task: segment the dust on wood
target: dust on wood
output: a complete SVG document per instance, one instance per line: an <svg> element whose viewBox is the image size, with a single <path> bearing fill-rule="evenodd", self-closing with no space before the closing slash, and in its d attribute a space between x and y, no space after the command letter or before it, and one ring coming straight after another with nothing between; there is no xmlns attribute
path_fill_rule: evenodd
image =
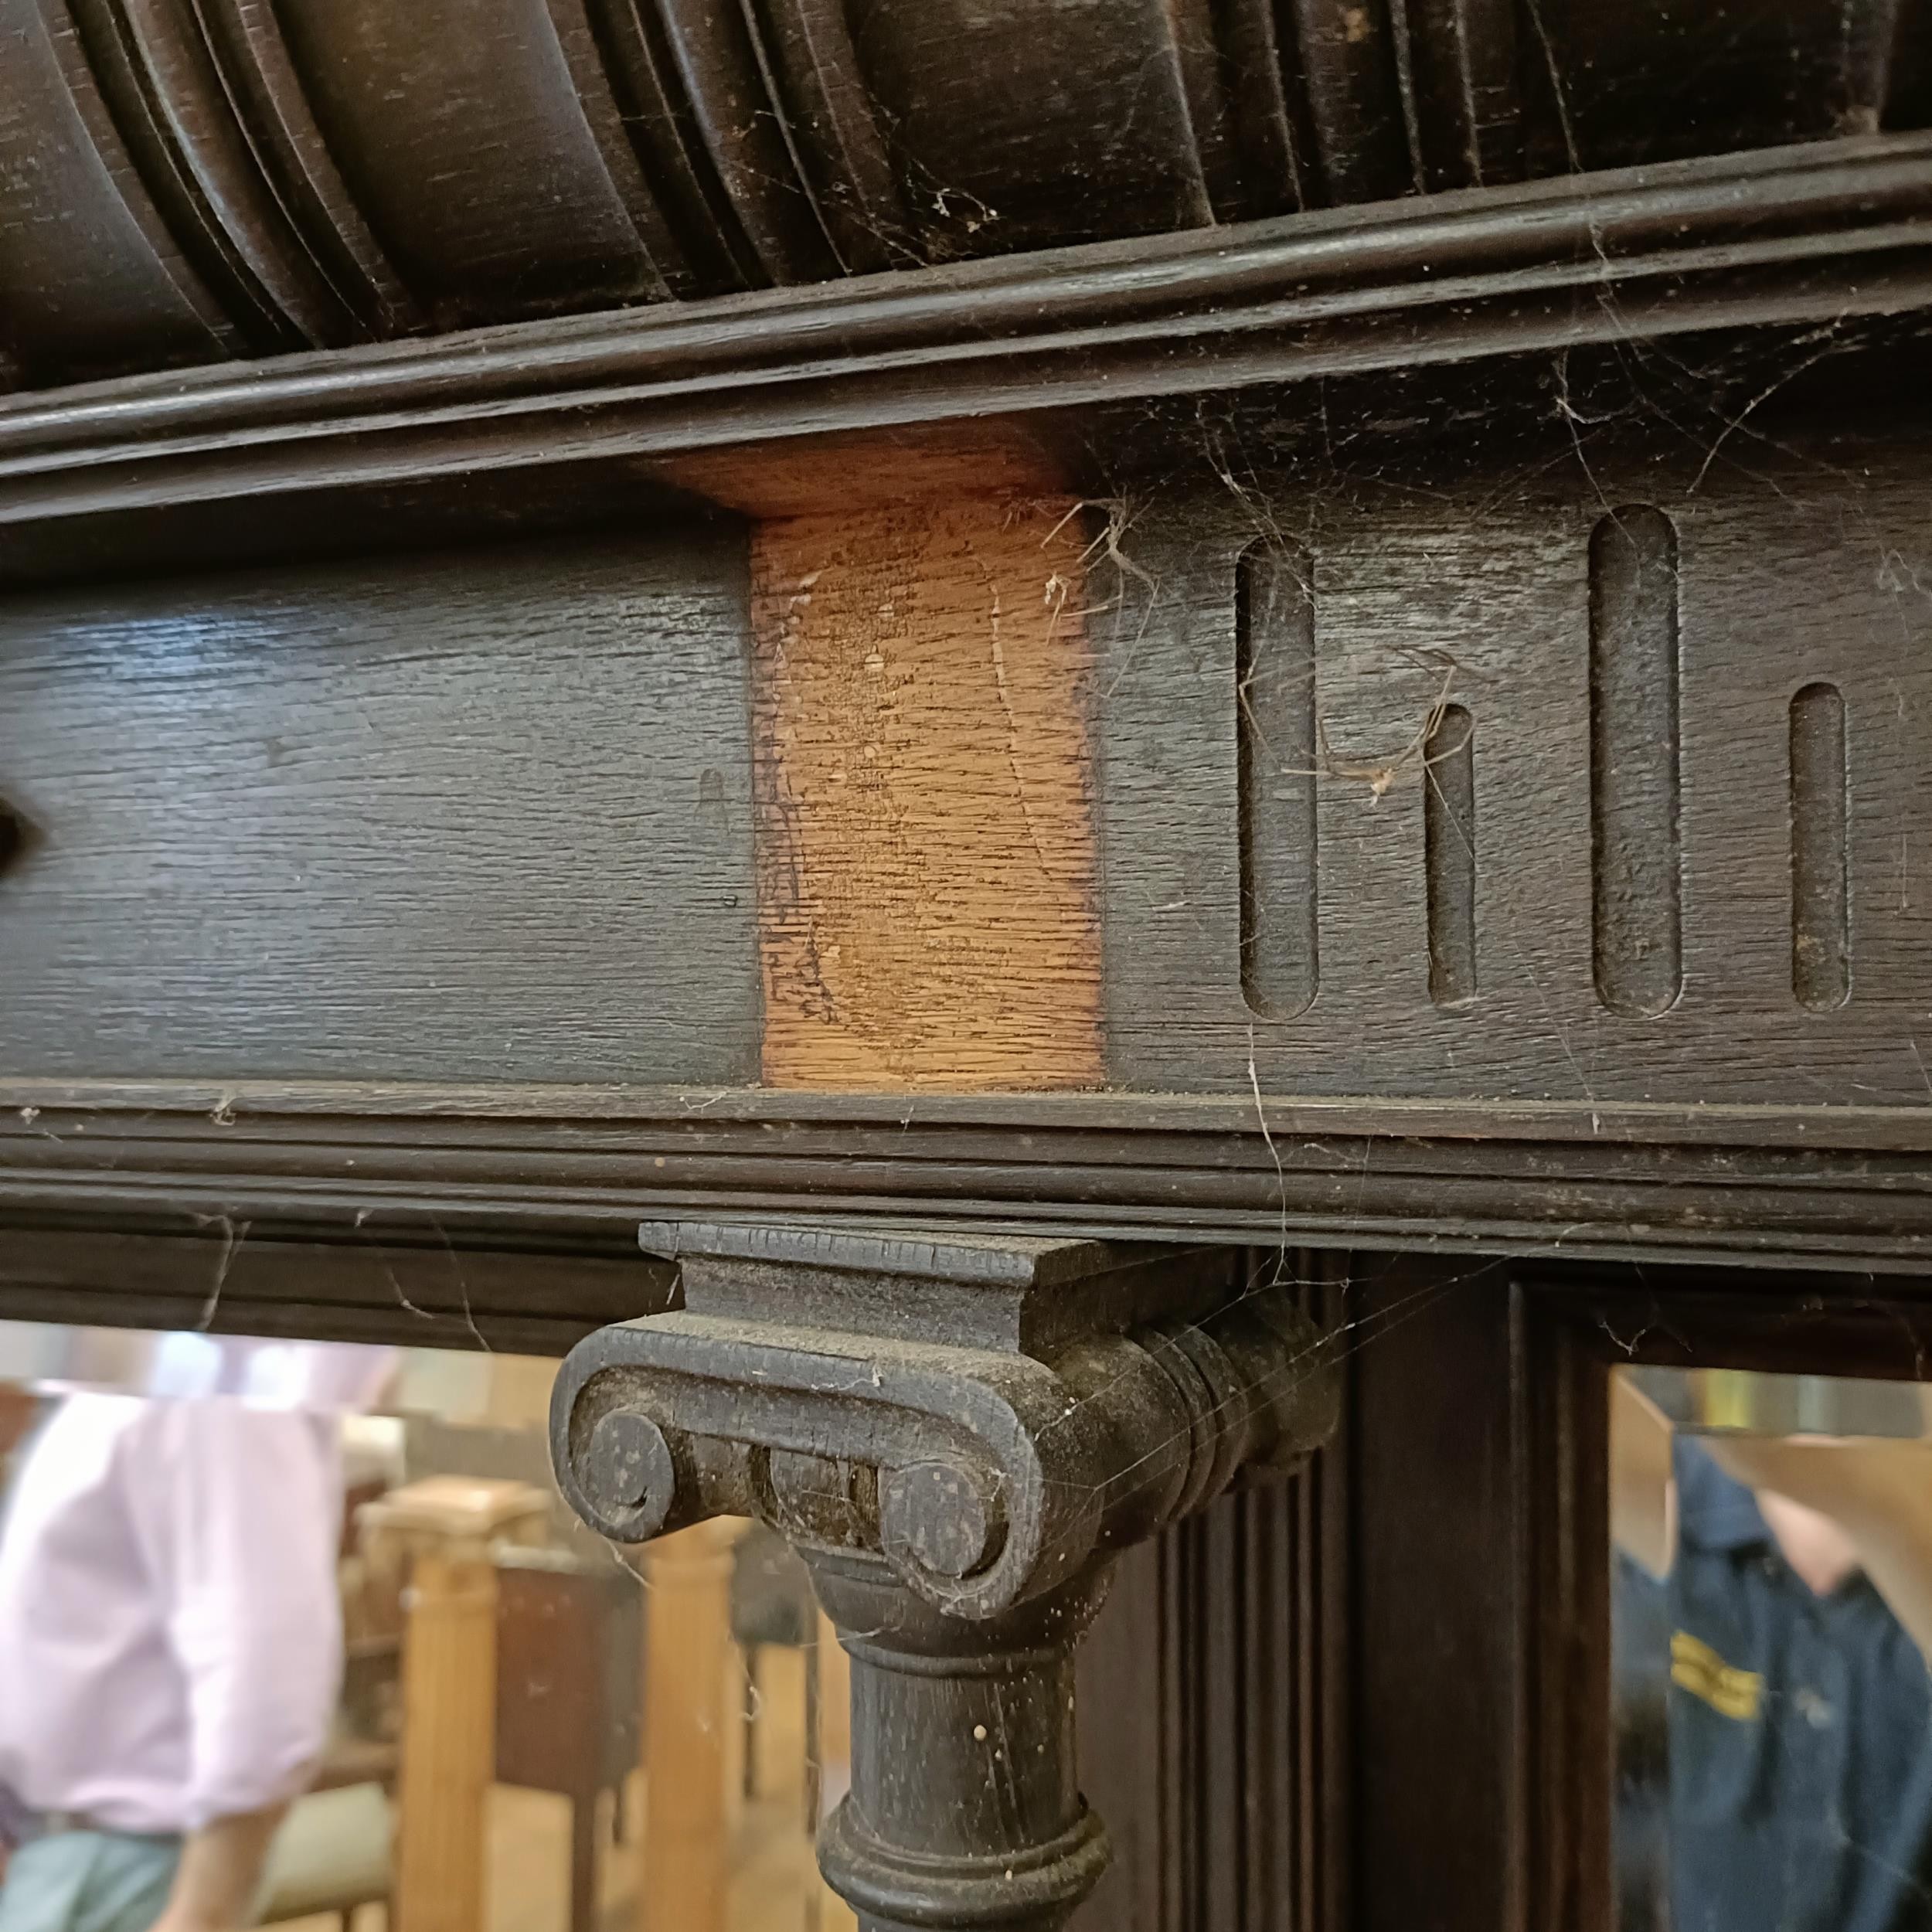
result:
<svg viewBox="0 0 1932 1932"><path fill-rule="evenodd" d="M1092 665L1084 620L1083 526L1066 498L926 492L903 475L896 503L760 523L753 535L753 731L761 955L766 1007L762 1071L770 1086L856 1089L1049 1089L1102 1082L1100 962L1087 704Z"/></svg>

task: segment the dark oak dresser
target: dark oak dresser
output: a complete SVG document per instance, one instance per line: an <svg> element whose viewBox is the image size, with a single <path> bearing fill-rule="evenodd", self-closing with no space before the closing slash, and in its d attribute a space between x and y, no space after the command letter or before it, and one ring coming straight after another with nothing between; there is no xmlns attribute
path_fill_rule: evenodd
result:
<svg viewBox="0 0 1932 1932"><path fill-rule="evenodd" d="M1609 1932L1606 1364L1692 1360L1913 1376L1932 1313L1932 7L1906 0L0 0L0 1315L569 1353L553 1422L559 1478L590 1522L624 1543L721 1513L760 1516L801 1549L853 1662L854 1787L820 1852L869 1932L920 1927L1250 1932Z"/></svg>

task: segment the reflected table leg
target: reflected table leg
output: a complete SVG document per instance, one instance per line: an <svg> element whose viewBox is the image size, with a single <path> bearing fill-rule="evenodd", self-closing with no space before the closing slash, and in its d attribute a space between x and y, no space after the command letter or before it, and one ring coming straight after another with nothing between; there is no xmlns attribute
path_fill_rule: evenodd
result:
<svg viewBox="0 0 1932 1932"><path fill-rule="evenodd" d="M403 1737L398 1801L396 1909L400 1932L483 1932L487 1906L485 1881L487 1801L494 1774L496 1589L494 1568L487 1556L424 1551L413 1562L403 1662Z"/></svg>
<svg viewBox="0 0 1932 1932"><path fill-rule="evenodd" d="M733 1652L730 1597L733 1546L741 1530L736 1522L707 1522L652 1543L643 1553L646 1587L645 1728L646 1801L640 1932L725 1932L728 1845L726 1716Z"/></svg>

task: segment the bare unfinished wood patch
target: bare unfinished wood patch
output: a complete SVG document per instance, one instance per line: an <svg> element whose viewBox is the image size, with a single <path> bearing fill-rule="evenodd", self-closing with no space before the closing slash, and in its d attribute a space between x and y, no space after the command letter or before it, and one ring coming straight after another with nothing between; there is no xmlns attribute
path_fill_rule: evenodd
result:
<svg viewBox="0 0 1932 1932"><path fill-rule="evenodd" d="M842 1088L1059 1089L1101 1083L1100 969L1086 707L1090 663L1083 622L1083 522L1068 501L903 495L895 505L766 522L753 534L753 722L761 954L766 1002L763 1074L770 1085Z"/></svg>
<svg viewBox="0 0 1932 1932"><path fill-rule="evenodd" d="M808 436L777 442L697 450L679 454L653 467L668 481L712 502L758 520L849 514L866 510L888 514L915 496L927 501L949 498L1020 499L1073 496L1066 465L1052 442L1023 423L949 422Z"/></svg>

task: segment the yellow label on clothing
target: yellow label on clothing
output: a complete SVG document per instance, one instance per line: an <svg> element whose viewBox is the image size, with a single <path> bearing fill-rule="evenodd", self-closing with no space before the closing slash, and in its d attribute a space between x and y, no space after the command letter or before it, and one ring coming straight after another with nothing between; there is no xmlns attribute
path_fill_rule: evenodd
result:
<svg viewBox="0 0 1932 1932"><path fill-rule="evenodd" d="M1723 1716L1740 1721L1753 1721L1760 1716L1764 1688L1763 1675L1729 1665L1713 1648L1685 1631L1679 1631L1672 1638L1672 1682L1704 1701Z"/></svg>

